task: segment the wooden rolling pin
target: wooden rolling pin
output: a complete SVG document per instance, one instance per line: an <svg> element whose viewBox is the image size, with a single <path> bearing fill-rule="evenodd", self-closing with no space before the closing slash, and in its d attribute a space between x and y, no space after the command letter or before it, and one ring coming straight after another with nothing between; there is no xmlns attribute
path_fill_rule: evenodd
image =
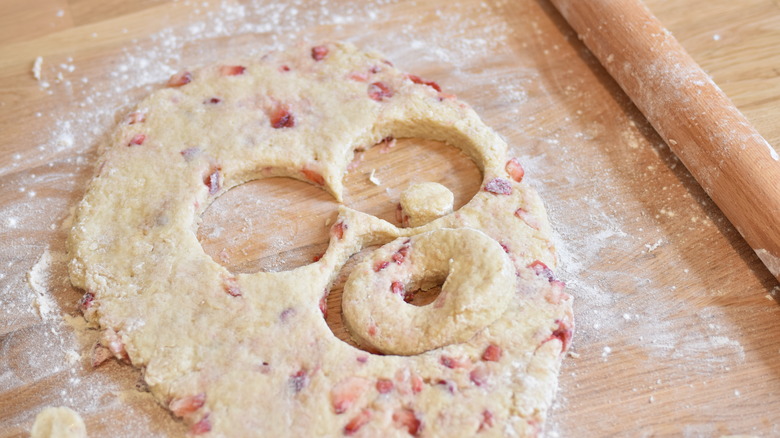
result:
<svg viewBox="0 0 780 438"><path fill-rule="evenodd" d="M580 38L622 88L744 238L773 275L780 280L780 158L775 150L751 125L729 99L640 0L550 0L577 33Z"/></svg>

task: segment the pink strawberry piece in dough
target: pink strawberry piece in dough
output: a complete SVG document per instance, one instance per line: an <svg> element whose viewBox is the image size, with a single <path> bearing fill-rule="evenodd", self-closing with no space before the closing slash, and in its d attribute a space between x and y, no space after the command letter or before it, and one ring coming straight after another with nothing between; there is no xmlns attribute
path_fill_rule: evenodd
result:
<svg viewBox="0 0 780 438"><path fill-rule="evenodd" d="M206 397L206 393L199 393L199 394L173 399L169 404L168 409L177 417L184 417L200 409L205 403Z"/></svg>
<svg viewBox="0 0 780 438"><path fill-rule="evenodd" d="M146 134L135 134L129 142L127 146L129 146L142 145L144 142L146 138Z"/></svg>
<svg viewBox="0 0 780 438"><path fill-rule="evenodd" d="M549 282L558 281L554 275L553 271L545 264L538 260L536 260L527 266L533 270L537 276L543 276L547 278Z"/></svg>
<svg viewBox="0 0 780 438"><path fill-rule="evenodd" d="M483 386L487 382L489 374L487 370L483 364L478 364L469 374L470 379L475 385L479 386Z"/></svg>
<svg viewBox="0 0 780 438"><path fill-rule="evenodd" d="M487 409L483 411L482 416L482 420L479 427L478 431L481 431L485 429L493 427L494 423L493 418L493 414Z"/></svg>
<svg viewBox="0 0 780 438"><path fill-rule="evenodd" d="M288 383L289 387L296 393L300 392L308 383L309 380L308 375L308 371L304 368L302 368L298 371L289 377Z"/></svg>
<svg viewBox="0 0 780 438"><path fill-rule="evenodd" d="M375 272L378 272L388 267L390 263L391 262L385 261L380 261L375 264L374 268L373 268Z"/></svg>
<svg viewBox="0 0 780 438"><path fill-rule="evenodd" d="M216 194L221 188L220 179L220 166L212 166L204 178L203 182L208 188L209 194L212 195Z"/></svg>
<svg viewBox="0 0 780 438"><path fill-rule="evenodd" d="M391 289L392 293L396 294L402 297L406 297L405 287L403 283L399 281L393 281L391 284Z"/></svg>
<svg viewBox="0 0 780 438"><path fill-rule="evenodd" d="M276 106L270 115L270 122L272 127L276 129L286 128L290 128L295 126L295 118L293 114L289 111L289 107L286 105L280 105L282 104Z"/></svg>
<svg viewBox="0 0 780 438"><path fill-rule="evenodd" d="M320 61L322 60L328 55L329 51L328 47L323 45L319 45L321 46L316 46L312 48L311 53L312 58L316 61Z"/></svg>
<svg viewBox="0 0 780 438"><path fill-rule="evenodd" d="M369 384L366 379L358 377L348 377L335 385L330 394L331 403L336 414L341 414L347 411L353 404L366 390Z"/></svg>
<svg viewBox="0 0 780 438"><path fill-rule="evenodd" d="M452 380L446 379L440 379L435 383L438 385L444 386L447 390L449 392L452 394L456 393L455 392L455 388L456 388L455 384Z"/></svg>
<svg viewBox="0 0 780 438"><path fill-rule="evenodd" d="M327 300L329 293L327 289L324 294L321 298L319 304L319 308L322 314L323 314L323 318L327 318L328 311L327 306Z"/></svg>
<svg viewBox="0 0 780 438"><path fill-rule="evenodd" d="M408 78L413 82L416 84L420 84L429 86L436 90L438 92L442 92L441 88L436 82L432 81L428 81L424 80L418 76L410 74L407 74L407 78Z"/></svg>
<svg viewBox="0 0 780 438"><path fill-rule="evenodd" d="M279 318L281 322L286 323L290 318L294 316L296 312L294 307L288 307L281 312Z"/></svg>
<svg viewBox="0 0 780 438"><path fill-rule="evenodd" d="M78 306L79 308L82 312L83 313L89 309L92 305L94 298L94 294L90 292L86 292L79 301Z"/></svg>
<svg viewBox="0 0 780 438"><path fill-rule="evenodd" d="M168 86L175 87L179 87L187 84L192 81L192 75L189 71L185 71L172 75L168 82Z"/></svg>
<svg viewBox="0 0 780 438"><path fill-rule="evenodd" d="M340 240L344 237L344 233L348 228L347 224L343 222L338 222L332 227L332 231L335 236Z"/></svg>
<svg viewBox="0 0 780 438"><path fill-rule="evenodd" d="M446 367L451 369L467 367L468 363L456 358L451 357L446 355L441 355L440 359L440 363Z"/></svg>
<svg viewBox="0 0 780 438"><path fill-rule="evenodd" d="M487 183L484 188L485 191L495 194L508 195L512 194L512 188L510 183L506 179L500 178L494 178Z"/></svg>
<svg viewBox="0 0 780 438"><path fill-rule="evenodd" d="M402 368L397 370L394 377L395 387L399 394L405 395L412 394L416 394L422 391L423 385L423 380L416 374L408 368Z"/></svg>
<svg viewBox="0 0 780 438"><path fill-rule="evenodd" d="M399 203L396 208L396 221L401 224L401 226L405 227L408 226L408 222L409 218L404 214L403 209L400 203Z"/></svg>
<svg viewBox="0 0 780 438"><path fill-rule="evenodd" d="M371 416L371 412L367 409L363 409L345 425L344 430L344 435L351 435L355 433L366 424L370 421Z"/></svg>
<svg viewBox="0 0 780 438"><path fill-rule="evenodd" d="M423 387L423 383L424 383L421 377L414 375L413 375L411 379L411 386L413 393L419 393L422 391Z"/></svg>
<svg viewBox="0 0 780 438"><path fill-rule="evenodd" d="M573 332L572 328L565 321L557 320L554 321L558 324L558 328L554 330L550 336L545 342L553 339L557 339L561 341L562 345L561 351L563 352L567 351L570 344Z"/></svg>
<svg viewBox="0 0 780 438"><path fill-rule="evenodd" d="M407 408L400 408L402 409L395 410L392 417L393 422L395 426L402 429L406 429L407 433L412 436L419 436L422 429L422 422L414 410Z"/></svg>
<svg viewBox="0 0 780 438"><path fill-rule="evenodd" d="M289 72L291 70L289 66L285 65L281 65L278 70L281 72Z"/></svg>
<svg viewBox="0 0 780 438"><path fill-rule="evenodd" d="M189 432L194 435L198 435L206 433L211 431L212 427L208 414L199 421L192 426Z"/></svg>
<svg viewBox="0 0 780 438"><path fill-rule="evenodd" d="M552 304L559 304L564 301L569 299L570 295L564 292L565 287L565 283L559 280L554 280L550 282L551 286L550 291L545 295L545 299Z"/></svg>
<svg viewBox="0 0 780 438"><path fill-rule="evenodd" d="M128 124L130 125L138 123L141 123L145 121L145 114L138 112L134 112L129 115L128 120Z"/></svg>
<svg viewBox="0 0 780 438"><path fill-rule="evenodd" d="M235 277L227 277L223 279L223 287L226 293L227 293L231 296L236 297L241 296L241 290L237 280Z"/></svg>
<svg viewBox="0 0 780 438"><path fill-rule="evenodd" d="M395 263L399 265L403 263L407 255L409 250L408 241L404 243L404 245L397 252L393 254L392 259Z"/></svg>
<svg viewBox="0 0 780 438"><path fill-rule="evenodd" d="M382 145L380 149L380 153L384 154L390 152L390 151L397 143L396 139L392 136L389 136L385 138L380 142Z"/></svg>
<svg viewBox="0 0 780 438"><path fill-rule="evenodd" d="M124 360L128 358L128 355L125 349L124 344L119 335L113 330L109 328L104 331L103 335L103 339L104 343L114 356L120 359Z"/></svg>
<svg viewBox="0 0 780 438"><path fill-rule="evenodd" d="M517 182L521 182L524 176L524 169L516 158L512 158L505 164L505 169L512 179Z"/></svg>
<svg viewBox="0 0 780 438"><path fill-rule="evenodd" d="M180 151L180 153L186 162L190 162L201 153L200 149L196 147L190 147L192 148L187 148Z"/></svg>
<svg viewBox="0 0 780 438"><path fill-rule="evenodd" d="M375 386L376 386L377 391L382 394L386 394L392 391L394 387L392 380L386 379L378 379Z"/></svg>
<svg viewBox="0 0 780 438"><path fill-rule="evenodd" d="M307 168L303 168L301 171L306 179L312 182L317 185L322 186L326 183L324 179L318 172Z"/></svg>
<svg viewBox="0 0 780 438"><path fill-rule="evenodd" d="M522 208L518 208L515 212L515 216L523 220L527 225L536 230L540 230L541 226L537 218L530 213L526 210Z"/></svg>
<svg viewBox="0 0 780 438"><path fill-rule="evenodd" d="M370 98L377 101L381 101L387 98L392 97L394 93L387 85L382 82L374 82L369 85L368 90L368 94Z"/></svg>
<svg viewBox="0 0 780 438"><path fill-rule="evenodd" d="M358 82L367 82L368 80L368 74L364 72L351 72L348 77L353 80L357 81Z"/></svg>
<svg viewBox="0 0 780 438"><path fill-rule="evenodd" d="M230 76L243 75L246 69L244 66L236 65L229 66L225 65L220 67L219 71L222 76Z"/></svg>
<svg viewBox="0 0 780 438"><path fill-rule="evenodd" d="M206 101L204 101L204 103L213 104L217 104L221 102L221 99L216 97L212 97Z"/></svg>
<svg viewBox="0 0 780 438"><path fill-rule="evenodd" d="M495 362L499 361L502 355L502 348L494 344L490 344L483 353L482 358L483 361L491 361Z"/></svg>

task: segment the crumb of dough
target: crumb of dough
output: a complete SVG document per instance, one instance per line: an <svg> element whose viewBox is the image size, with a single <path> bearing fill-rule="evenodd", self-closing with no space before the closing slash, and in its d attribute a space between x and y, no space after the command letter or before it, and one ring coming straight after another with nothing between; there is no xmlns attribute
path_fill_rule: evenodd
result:
<svg viewBox="0 0 780 438"><path fill-rule="evenodd" d="M376 173L376 169L372 169L370 174L369 177L369 181L375 185L380 186L381 184L381 182L375 174Z"/></svg>
<svg viewBox="0 0 780 438"><path fill-rule="evenodd" d="M35 60L33 65L32 72L34 78L39 81L41 80L41 71L43 60L42 56L38 56Z"/></svg>
<svg viewBox="0 0 780 438"><path fill-rule="evenodd" d="M72 409L65 407L47 407L40 412L36 417L30 433L32 438L87 438L86 426L80 415Z"/></svg>

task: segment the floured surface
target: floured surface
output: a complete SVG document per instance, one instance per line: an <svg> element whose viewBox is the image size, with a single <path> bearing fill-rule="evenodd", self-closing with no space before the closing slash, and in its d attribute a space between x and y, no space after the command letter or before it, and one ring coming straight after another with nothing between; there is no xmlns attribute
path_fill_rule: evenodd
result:
<svg viewBox="0 0 780 438"><path fill-rule="evenodd" d="M778 367L776 283L632 107L584 51L550 7L534 2L466 2L454 4L433 1L422 4L340 2L329 9L308 2L248 5L183 2L135 12L114 8L121 21L104 22L110 11L97 9L89 16L81 9L51 5L40 29L77 22L78 28L4 49L3 78L16 91L0 96L2 192L2 279L0 427L8 437L28 432L36 413L46 405L68 405L84 417L89 433L119 435L130 430L149 436L177 436L183 432L147 394L136 392L137 374L114 362L92 371L86 362L68 360L89 351L91 331L61 323L54 315L73 314L80 294L67 286L64 266L57 263L65 234L58 228L83 192L95 149L115 120L178 68L309 40L344 39L385 52L398 66L433 80L473 105L486 122L508 140L513 154L534 171L526 177L541 192L560 237L561 275L577 299L578 337L573 347L580 357L566 361L561 376L561 395L548 426L548 436L724 435L747 434L770 436L777 434ZM775 78L778 7L767 1L668 4L650 1L650 6L776 148L780 140L771 98L779 94ZM53 257L49 269L38 269L56 306L43 321L32 303L36 295L26 277L47 249ZM353 174L367 181L372 169L383 186L372 186L395 195L404 188L393 185L400 173L368 161ZM41 84L32 77L33 62L42 55ZM382 157L403 156L400 147Z"/></svg>

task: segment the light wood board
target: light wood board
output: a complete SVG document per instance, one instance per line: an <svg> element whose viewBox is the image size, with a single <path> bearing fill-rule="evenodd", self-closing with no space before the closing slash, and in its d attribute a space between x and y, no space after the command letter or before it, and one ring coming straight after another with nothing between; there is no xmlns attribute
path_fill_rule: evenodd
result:
<svg viewBox="0 0 780 438"><path fill-rule="evenodd" d="M92 370L87 361L95 334L78 326L76 305L81 293L68 286L63 251L69 213L84 191L98 147L119 116L178 69L206 64L228 56L255 55L302 41L343 40L384 52L398 67L433 80L468 103L506 139L544 199L558 237L561 272L575 298L576 330L573 349L579 357L565 359L558 399L550 414L549 437L780 435L780 309L774 298L780 291L775 280L549 3L542 1L384 1L202 2L63 0L4 0L0 5L0 361L0 437L24 436L42 407L67 405L82 413L91 436L177 436L183 428L141 391L138 372L114 362ZM780 146L780 6L775 0L647 1L649 6L772 145ZM239 187L217 200L205 215L199 234L206 252L235 271L291 268L323 251L327 241L326 220L334 216L337 203L321 190L293 180L266 180ZM479 187L480 173L468 159L451 146L407 139L385 154L372 149L346 177L346 204L393 221L398 194L412 181L438 181L453 189L461 206ZM338 294L332 294L330 322L335 334L345 337L338 316ZM32 78L35 57L43 57L41 81ZM382 185L376 186L367 179L373 169ZM44 304L42 313L32 305L35 299Z"/></svg>

